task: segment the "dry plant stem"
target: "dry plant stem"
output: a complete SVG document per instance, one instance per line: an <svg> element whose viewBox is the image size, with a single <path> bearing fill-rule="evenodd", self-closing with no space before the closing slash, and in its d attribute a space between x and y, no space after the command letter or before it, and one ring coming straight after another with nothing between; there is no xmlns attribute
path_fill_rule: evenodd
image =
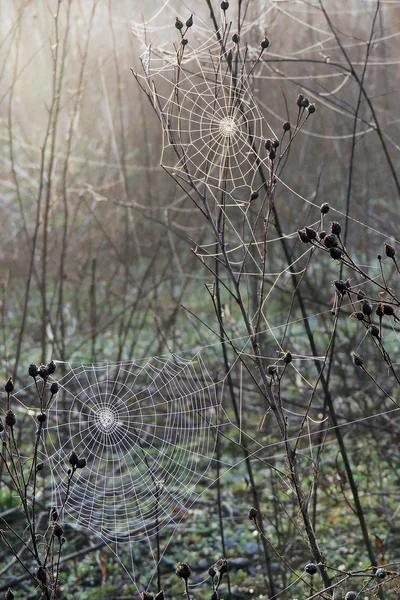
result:
<svg viewBox="0 0 400 600"><path fill-rule="evenodd" d="M219 530L221 541L221 548L223 557L227 557L225 541L224 527L222 515L222 495L221 490L220 467L220 438L217 429L216 436L217 436L216 443L217 474L217 500L218 514ZM232 598L229 570L226 575L227 576L228 596L230 598Z"/></svg>

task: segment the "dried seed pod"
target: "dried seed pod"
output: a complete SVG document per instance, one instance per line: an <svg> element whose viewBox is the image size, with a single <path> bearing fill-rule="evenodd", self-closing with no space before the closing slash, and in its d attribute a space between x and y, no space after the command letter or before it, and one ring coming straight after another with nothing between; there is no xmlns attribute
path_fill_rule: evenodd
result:
<svg viewBox="0 0 400 600"><path fill-rule="evenodd" d="M222 1L220 6L223 11L225 12L229 7L229 2L227 1Z"/></svg>
<svg viewBox="0 0 400 600"><path fill-rule="evenodd" d="M274 365L270 365L267 370L269 375L273 376L274 375L275 375L277 370L275 366Z"/></svg>
<svg viewBox="0 0 400 600"><path fill-rule="evenodd" d="M265 38L261 41L261 45L260 43L262 49L267 49L269 47L270 43L269 39L267 37L263 37Z"/></svg>
<svg viewBox="0 0 400 600"><path fill-rule="evenodd" d="M309 107L310 103L309 99L306 97L304 97L302 101L301 106L303 108L305 108Z"/></svg>
<svg viewBox="0 0 400 600"><path fill-rule="evenodd" d="M372 314L372 305L367 301L369 300L363 300L362 307L362 311L364 315L369 316Z"/></svg>
<svg viewBox="0 0 400 600"><path fill-rule="evenodd" d="M56 521L53 527L53 532L54 536L60 540L63 534L63 529L61 525L57 522Z"/></svg>
<svg viewBox="0 0 400 600"><path fill-rule="evenodd" d="M284 354L283 361L287 364L288 364L292 362L292 355L290 351L286 351L285 356Z"/></svg>
<svg viewBox="0 0 400 600"><path fill-rule="evenodd" d="M36 468L36 472L39 472L43 470L45 465L42 461L41 463L38 464Z"/></svg>
<svg viewBox="0 0 400 600"><path fill-rule="evenodd" d="M214 578L216 574L216 570L215 570L214 566L212 566L208 569L208 573L211 578Z"/></svg>
<svg viewBox="0 0 400 600"><path fill-rule="evenodd" d="M340 235L342 229L341 224L335 221L331 221L330 224L331 232L336 235Z"/></svg>
<svg viewBox="0 0 400 600"><path fill-rule="evenodd" d="M374 337L379 338L379 328L375 325L371 325L368 330L371 336Z"/></svg>
<svg viewBox="0 0 400 600"><path fill-rule="evenodd" d="M146 591L142 591L140 595L142 599L143 600L154 600L154 595Z"/></svg>
<svg viewBox="0 0 400 600"><path fill-rule="evenodd" d="M187 563L181 562L180 562L176 568L176 574L180 577L185 580L188 580L191 574L191 570L189 565Z"/></svg>
<svg viewBox="0 0 400 600"><path fill-rule="evenodd" d="M317 237L317 233L313 228L306 226L305 229L306 234L310 240L316 239Z"/></svg>
<svg viewBox="0 0 400 600"><path fill-rule="evenodd" d="M54 360L52 360L46 365L48 372L49 376L50 375L54 373L56 369L56 364Z"/></svg>
<svg viewBox="0 0 400 600"><path fill-rule="evenodd" d="M253 506L249 511L249 515L248 515L250 520L255 521L257 519L258 513L257 508L256 510Z"/></svg>
<svg viewBox="0 0 400 600"><path fill-rule="evenodd" d="M257 191L253 191L255 192L252 192L250 197L250 201L253 201L259 197L259 192Z"/></svg>
<svg viewBox="0 0 400 600"><path fill-rule="evenodd" d="M357 593L353 591L348 591L345 596L345 600L356 600L357 596Z"/></svg>
<svg viewBox="0 0 400 600"><path fill-rule="evenodd" d="M272 140L272 145L274 149L278 148L280 144L278 140L277 139L273 139L275 140Z"/></svg>
<svg viewBox="0 0 400 600"><path fill-rule="evenodd" d="M309 104L308 108L308 112L309 114L313 114L317 111L316 110L315 104L311 103L313 104Z"/></svg>
<svg viewBox="0 0 400 600"><path fill-rule="evenodd" d="M320 208L320 212L324 215L328 213L330 209L330 208L329 204L325 202L325 203L322 204Z"/></svg>
<svg viewBox="0 0 400 600"><path fill-rule="evenodd" d="M47 419L47 415L45 413L41 413L37 415L37 419L39 423L45 423Z"/></svg>
<svg viewBox="0 0 400 600"><path fill-rule="evenodd" d="M39 372L38 373L41 378L42 378L45 382L49 375L49 372L47 366L43 365L42 364L39 368Z"/></svg>
<svg viewBox="0 0 400 600"><path fill-rule="evenodd" d="M386 576L387 574L385 569L383 568L378 568L375 573L376 578L380 580L383 580Z"/></svg>
<svg viewBox="0 0 400 600"><path fill-rule="evenodd" d="M271 161L275 159L276 157L276 153L274 149L271 149L269 153L269 158Z"/></svg>
<svg viewBox="0 0 400 600"><path fill-rule="evenodd" d="M186 23L186 27L189 28L193 26L193 14L191 14L191 16L187 19Z"/></svg>
<svg viewBox="0 0 400 600"><path fill-rule="evenodd" d="M78 456L74 450L72 450L69 457L69 464L74 467L76 467L79 460Z"/></svg>
<svg viewBox="0 0 400 600"><path fill-rule="evenodd" d="M390 245L385 243L384 245L385 249L385 253L388 258L392 258L392 260L395 256L395 248Z"/></svg>
<svg viewBox="0 0 400 600"><path fill-rule="evenodd" d="M53 382L51 385L50 390L51 394L53 395L57 394L59 390L59 386L57 382Z"/></svg>
<svg viewBox="0 0 400 600"><path fill-rule="evenodd" d="M36 378L39 374L39 369L36 364L33 364L33 363L29 366L28 373L31 377Z"/></svg>
<svg viewBox="0 0 400 600"><path fill-rule="evenodd" d="M232 41L236 44L238 44L240 39L239 35L236 32L232 37Z"/></svg>
<svg viewBox="0 0 400 600"><path fill-rule="evenodd" d="M383 311L386 316L393 316L395 311L394 310L393 306L388 304L383 304Z"/></svg>
<svg viewBox="0 0 400 600"><path fill-rule="evenodd" d="M300 108L302 107L302 103L304 99L304 96L301 94L299 94L297 98L297 101L296 102L298 107Z"/></svg>
<svg viewBox="0 0 400 600"><path fill-rule="evenodd" d="M164 592L165 591L161 590L154 596L154 600L164 600Z"/></svg>
<svg viewBox="0 0 400 600"><path fill-rule="evenodd" d="M298 230L298 234L300 239L303 243L310 243L310 239L307 234L305 230L305 229L301 230Z"/></svg>
<svg viewBox="0 0 400 600"><path fill-rule="evenodd" d="M56 508L54 507L53 507L50 512L50 515L53 522L57 521L58 519L58 512Z"/></svg>
<svg viewBox="0 0 400 600"><path fill-rule="evenodd" d="M347 292L348 288L346 282L345 282L342 280L338 280L333 282L337 291L342 295Z"/></svg>
<svg viewBox="0 0 400 600"><path fill-rule="evenodd" d="M181 30L183 27L183 22L177 17L175 17L175 27L179 30Z"/></svg>
<svg viewBox="0 0 400 600"><path fill-rule="evenodd" d="M364 320L364 316L363 312L359 311L358 311L354 313L353 314L353 315L357 320L362 321Z"/></svg>
<svg viewBox="0 0 400 600"><path fill-rule="evenodd" d="M46 583L47 577L46 571L44 567L40 566L37 570L36 573L36 577L38 581L42 583Z"/></svg>
<svg viewBox="0 0 400 600"><path fill-rule="evenodd" d="M341 258L343 253L343 252L340 248L336 247L332 247L329 251L332 258L337 260Z"/></svg>
<svg viewBox="0 0 400 600"><path fill-rule="evenodd" d="M317 565L311 562L307 564L306 563L305 570L308 574L312 575L316 574L318 570Z"/></svg>
<svg viewBox="0 0 400 600"><path fill-rule="evenodd" d="M14 390L14 385L13 381L11 377L9 377L6 383L4 388L7 394L9 394L13 392Z"/></svg>
<svg viewBox="0 0 400 600"><path fill-rule="evenodd" d="M9 588L6 593L5 596L5 600L14 600L15 597L14 594L10 588Z"/></svg>
<svg viewBox="0 0 400 600"><path fill-rule="evenodd" d="M6 413L5 420L6 425L11 428L12 428L15 426L16 422L16 417L13 411L12 410L8 410Z"/></svg>
<svg viewBox="0 0 400 600"><path fill-rule="evenodd" d="M228 562L226 558L222 558L220 562L219 573L222 575L228 572Z"/></svg>
<svg viewBox="0 0 400 600"><path fill-rule="evenodd" d="M353 362L356 366L361 367L363 366L363 359L353 351L351 354Z"/></svg>
<svg viewBox="0 0 400 600"><path fill-rule="evenodd" d="M324 242L323 242L326 248L330 249L330 248L338 246L338 243L339 241L336 235L332 233L330 234L325 235L324 240Z"/></svg>
<svg viewBox="0 0 400 600"><path fill-rule="evenodd" d="M382 318L383 314L384 314L383 307L382 303L379 303L376 308L376 315L380 318Z"/></svg>
<svg viewBox="0 0 400 600"><path fill-rule="evenodd" d="M319 239L322 240L324 239L327 234L326 235L326 231L322 230L323 231L319 232Z"/></svg>
<svg viewBox="0 0 400 600"><path fill-rule="evenodd" d="M77 463L76 464L76 468L78 469L82 469L86 467L86 458L81 458L83 459L78 459Z"/></svg>
<svg viewBox="0 0 400 600"><path fill-rule="evenodd" d="M184 37L181 41L182 46L186 46L188 44L188 40L185 38Z"/></svg>
<svg viewBox="0 0 400 600"><path fill-rule="evenodd" d="M358 290L357 295L357 300L361 301L361 300L365 298L366 295L364 291L362 290Z"/></svg>
<svg viewBox="0 0 400 600"><path fill-rule="evenodd" d="M291 130L291 126L290 122L287 121L283 123L283 130L286 132Z"/></svg>
<svg viewBox="0 0 400 600"><path fill-rule="evenodd" d="M267 151L270 151L272 148L272 141L271 139L267 139L264 144Z"/></svg>

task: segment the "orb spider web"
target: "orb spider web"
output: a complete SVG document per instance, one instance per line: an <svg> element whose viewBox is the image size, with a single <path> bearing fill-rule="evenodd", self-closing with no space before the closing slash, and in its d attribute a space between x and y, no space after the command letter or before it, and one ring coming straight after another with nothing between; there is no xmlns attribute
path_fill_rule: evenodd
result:
<svg viewBox="0 0 400 600"><path fill-rule="evenodd" d="M139 83L147 92L162 124L164 136L161 164L173 177L185 183L207 188L218 204L219 191L229 197L232 205L241 205L250 199L252 193L262 186L258 176L260 163L269 168L265 142L270 129L255 101L250 85L251 72L246 69L246 51L242 52L239 42L228 41L229 28L219 31L220 41L208 41L195 48L189 43L179 45L175 55L164 55L148 46L141 58L145 77L136 74Z"/></svg>

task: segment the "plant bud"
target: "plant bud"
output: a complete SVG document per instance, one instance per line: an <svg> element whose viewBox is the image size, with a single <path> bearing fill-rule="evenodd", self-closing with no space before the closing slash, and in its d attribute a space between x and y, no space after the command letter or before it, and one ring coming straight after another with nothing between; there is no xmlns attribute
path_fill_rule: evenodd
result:
<svg viewBox="0 0 400 600"><path fill-rule="evenodd" d="M216 574L216 570L215 570L214 566L212 566L208 569L208 573L211 578L214 578Z"/></svg>
<svg viewBox="0 0 400 600"><path fill-rule="evenodd" d="M308 109L308 113L310 114L314 114L316 110L315 104L309 104Z"/></svg>
<svg viewBox="0 0 400 600"><path fill-rule="evenodd" d="M220 574L222 575L228 572L228 562L226 558L222 558L220 562L221 562L219 569Z"/></svg>
<svg viewBox="0 0 400 600"><path fill-rule="evenodd" d="M14 389L14 384L12 379L10 376L7 381L4 388L7 393L8 394L12 393Z"/></svg>
<svg viewBox="0 0 400 600"><path fill-rule="evenodd" d="M369 316L372 314L372 307L368 300L364 300L362 304L362 311L364 315Z"/></svg>
<svg viewBox="0 0 400 600"><path fill-rule="evenodd" d="M270 365L267 370L269 375L271 375L272 376L276 374L276 367L274 365Z"/></svg>
<svg viewBox="0 0 400 600"><path fill-rule="evenodd" d="M184 38L181 40L181 42L182 46L186 46L188 44L188 40Z"/></svg>
<svg viewBox="0 0 400 600"><path fill-rule="evenodd" d="M36 378L39 374L39 370L37 366L37 365L32 363L29 367L28 372L28 373L31 377Z"/></svg>
<svg viewBox="0 0 400 600"><path fill-rule="evenodd" d="M291 127L291 126L290 122L287 121L283 123L283 129L285 132L290 131Z"/></svg>
<svg viewBox="0 0 400 600"><path fill-rule="evenodd" d="M383 314L384 314L383 307L381 303L379 303L376 308L376 315L380 318L382 318Z"/></svg>
<svg viewBox="0 0 400 600"><path fill-rule="evenodd" d="M284 354L283 361L287 364L288 364L292 362L292 354L288 351L286 351L285 356Z"/></svg>
<svg viewBox="0 0 400 600"><path fill-rule="evenodd" d="M393 306L388 304L383 304L383 311L386 316L393 316L395 311L394 310Z"/></svg>
<svg viewBox="0 0 400 600"><path fill-rule="evenodd" d="M263 49L267 49L269 47L270 43L269 39L267 37L263 37L265 38L261 41L261 48Z"/></svg>
<svg viewBox="0 0 400 600"><path fill-rule="evenodd" d="M84 458L80 459L79 458L76 464L76 468L78 469L82 469L86 467L86 459Z"/></svg>
<svg viewBox="0 0 400 600"><path fill-rule="evenodd" d="M333 282L337 291L342 295L346 292L348 288L345 281L340 280L338 280Z"/></svg>
<svg viewBox="0 0 400 600"><path fill-rule="evenodd" d="M47 415L45 413L41 413L37 415L37 419L39 423L45 423L47 419Z"/></svg>
<svg viewBox="0 0 400 600"><path fill-rule="evenodd" d="M379 329L377 326L373 325L371 325L368 330L371 336L374 337L379 338Z"/></svg>
<svg viewBox="0 0 400 600"><path fill-rule="evenodd" d="M316 574L318 569L316 564L315 564L311 562L305 566L305 571L309 574L313 575Z"/></svg>
<svg viewBox="0 0 400 600"><path fill-rule="evenodd" d="M181 20L177 17L175 19L175 27L179 30L181 30L183 28L183 24Z"/></svg>
<svg viewBox="0 0 400 600"><path fill-rule="evenodd" d="M323 242L326 248L330 249L330 248L338 246L338 239L336 235L332 233L330 234L325 235L324 240L324 242Z"/></svg>
<svg viewBox="0 0 400 600"><path fill-rule="evenodd" d="M275 140L272 140L272 146L274 149L278 148L280 144L278 140L277 139L273 139Z"/></svg>
<svg viewBox="0 0 400 600"><path fill-rule="evenodd" d="M330 207L328 203L323 203L320 208L320 212L324 215L328 213L330 209Z"/></svg>
<svg viewBox="0 0 400 600"><path fill-rule="evenodd" d="M52 360L45 366L47 366L48 374L50 375L54 373L56 369L56 364L54 360Z"/></svg>
<svg viewBox="0 0 400 600"><path fill-rule="evenodd" d="M305 229L306 234L310 240L312 240L316 239L317 235L317 233L313 228L306 226Z"/></svg>
<svg viewBox="0 0 400 600"><path fill-rule="evenodd" d="M304 96L301 94L299 94L297 98L297 101L296 102L298 107L301 108L303 100L304 100Z"/></svg>
<svg viewBox="0 0 400 600"><path fill-rule="evenodd" d="M57 394L59 390L59 386L57 382L53 382L51 385L50 390L51 394L53 395Z"/></svg>
<svg viewBox="0 0 400 600"><path fill-rule="evenodd" d="M39 375L45 382L48 377L49 375L49 372L47 366L43 365L42 364L39 368Z"/></svg>
<svg viewBox="0 0 400 600"><path fill-rule="evenodd" d="M187 19L186 23L186 27L189 28L193 26L193 14L191 14L191 16Z"/></svg>
<svg viewBox="0 0 400 600"><path fill-rule="evenodd" d="M357 320L362 321L364 320L364 316L363 312L359 311L358 311L354 313L353 314Z"/></svg>
<svg viewBox="0 0 400 600"><path fill-rule="evenodd" d="M12 428L15 426L16 422L16 417L13 411L12 410L8 410L5 417L5 422L8 427Z"/></svg>
<svg viewBox="0 0 400 600"><path fill-rule="evenodd" d="M229 7L229 2L227 1L222 1L220 7L221 5L221 9L225 12Z"/></svg>
<svg viewBox="0 0 400 600"><path fill-rule="evenodd" d="M191 574L191 570L188 564L186 563L180 562L177 567L175 573L180 577L185 580L189 579L189 578Z"/></svg>
<svg viewBox="0 0 400 600"><path fill-rule="evenodd" d="M378 568L375 573L376 578L381 580L385 578L386 576L386 572L384 568Z"/></svg>
<svg viewBox="0 0 400 600"><path fill-rule="evenodd" d="M357 596L357 593L353 591L348 591L345 596L345 600L356 600Z"/></svg>
<svg viewBox="0 0 400 600"><path fill-rule="evenodd" d="M267 139L265 142L265 147L267 151L270 151L272 148L272 141L271 139Z"/></svg>
<svg viewBox="0 0 400 600"><path fill-rule="evenodd" d="M239 35L235 33L232 37L232 41L236 44L238 44L240 39Z"/></svg>
<svg viewBox="0 0 400 600"><path fill-rule="evenodd" d="M253 192L252 192L250 197L250 201L252 201L258 198L259 196L259 192L255 191Z"/></svg>
<svg viewBox="0 0 400 600"><path fill-rule="evenodd" d="M384 245L385 247L385 253L388 258L392 258L392 260L395 256L395 251L394 247L390 246L390 245L385 243Z"/></svg>

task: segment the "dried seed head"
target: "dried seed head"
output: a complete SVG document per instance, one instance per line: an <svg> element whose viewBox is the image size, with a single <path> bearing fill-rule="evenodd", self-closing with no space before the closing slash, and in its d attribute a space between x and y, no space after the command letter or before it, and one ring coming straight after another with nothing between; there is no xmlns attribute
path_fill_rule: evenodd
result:
<svg viewBox="0 0 400 600"><path fill-rule="evenodd" d="M214 578L216 574L216 570L215 570L214 566L212 566L208 569L208 573L211 578Z"/></svg>
<svg viewBox="0 0 400 600"><path fill-rule="evenodd" d="M325 203L322 204L320 208L320 212L324 215L328 213L330 209L330 208L329 204L325 202Z"/></svg>
<svg viewBox="0 0 400 600"><path fill-rule="evenodd" d="M371 325L368 330L371 336L374 337L379 338L379 329L377 326L373 325Z"/></svg>
<svg viewBox="0 0 400 600"><path fill-rule="evenodd" d="M154 600L154 595L146 591L142 591L140 595L141 595L142 600Z"/></svg>
<svg viewBox="0 0 400 600"><path fill-rule="evenodd" d="M41 378L45 381L48 377L49 376L49 372L47 366L43 365L42 364L39 368L39 372L38 373Z"/></svg>
<svg viewBox="0 0 400 600"><path fill-rule="evenodd" d="M36 573L36 577L39 582L44 583L46 582L47 578L46 571L44 567L40 566L37 570Z"/></svg>
<svg viewBox="0 0 400 600"><path fill-rule="evenodd" d="M380 318L382 318L383 314L384 314L383 307L381 303L379 303L376 308L376 315Z"/></svg>
<svg viewBox="0 0 400 600"><path fill-rule="evenodd" d="M301 242L305 243L309 243L310 242L310 238L308 236L305 229L301 230L298 230L298 234L301 241Z"/></svg>
<svg viewBox="0 0 400 600"><path fill-rule="evenodd" d="M57 394L59 390L59 386L57 382L53 382L51 385L50 390L51 394L53 395Z"/></svg>
<svg viewBox="0 0 400 600"><path fill-rule="evenodd" d="M220 562L219 573L222 575L228 572L228 562L226 558L222 558Z"/></svg>
<svg viewBox="0 0 400 600"><path fill-rule="evenodd" d="M188 44L188 40L185 38L184 37L181 41L182 46L186 46Z"/></svg>
<svg viewBox="0 0 400 600"><path fill-rule="evenodd" d="M10 588L9 588L5 595L5 600L14 600L15 597L14 594Z"/></svg>
<svg viewBox="0 0 400 600"><path fill-rule="evenodd" d="M193 14L191 14L191 16L187 19L186 23L186 27L189 28L193 26Z"/></svg>
<svg viewBox="0 0 400 600"><path fill-rule="evenodd" d="M330 224L331 232L336 235L340 235L342 229L341 225L337 222L335 221L331 221Z"/></svg>
<svg viewBox="0 0 400 600"><path fill-rule="evenodd" d="M300 108L302 107L302 103L304 99L304 96L301 94L299 94L297 98L297 101L296 102L298 107Z"/></svg>
<svg viewBox="0 0 400 600"><path fill-rule="evenodd" d="M305 229L306 234L310 240L316 239L317 235L317 233L313 228L309 227L306 226Z"/></svg>
<svg viewBox="0 0 400 600"><path fill-rule="evenodd" d="M287 121L283 123L283 129L285 132L290 131L291 127L291 126L290 122Z"/></svg>
<svg viewBox="0 0 400 600"><path fill-rule="evenodd" d="M355 365L359 367L362 367L363 365L363 359L353 351L352 353L351 351L352 360Z"/></svg>
<svg viewBox="0 0 400 600"><path fill-rule="evenodd" d="M45 465L42 461L41 463L38 464L36 468L36 472L39 472L43 470Z"/></svg>
<svg viewBox="0 0 400 600"><path fill-rule="evenodd" d="M232 37L232 41L236 44L238 44L240 39L239 35L236 32Z"/></svg>
<svg viewBox="0 0 400 600"><path fill-rule="evenodd" d="M81 458L83 459L78 459L77 463L76 464L76 468L78 469L82 469L86 467L86 458Z"/></svg>
<svg viewBox="0 0 400 600"><path fill-rule="evenodd" d="M227 1L222 1L220 7L221 5L221 9L225 12L229 7L229 2Z"/></svg>
<svg viewBox="0 0 400 600"><path fill-rule="evenodd" d="M357 320L362 321L364 320L364 316L363 312L359 311L358 311L354 313L353 314L353 315Z"/></svg>
<svg viewBox="0 0 400 600"><path fill-rule="evenodd" d="M275 159L276 157L276 153L274 149L271 149L269 153L269 158L271 161Z"/></svg>
<svg viewBox="0 0 400 600"><path fill-rule="evenodd" d="M292 362L292 353L291 355L290 351L286 351L285 356L284 354L283 361L287 364L288 364Z"/></svg>
<svg viewBox="0 0 400 600"><path fill-rule="evenodd" d="M50 375L54 373L56 369L56 364L54 360L52 360L45 366L47 366L48 374Z"/></svg>
<svg viewBox="0 0 400 600"><path fill-rule="evenodd" d="M309 574L313 575L316 574L318 569L316 564L315 564L311 562L305 566L305 571Z"/></svg>
<svg viewBox="0 0 400 600"><path fill-rule="evenodd" d="M345 600L356 600L357 596L357 593L353 591L348 591L345 596Z"/></svg>
<svg viewBox="0 0 400 600"><path fill-rule="evenodd" d="M165 591L161 590L154 596L154 600L164 600L164 592Z"/></svg>
<svg viewBox="0 0 400 600"><path fill-rule="evenodd" d="M395 311L394 310L393 306L388 304L383 304L383 311L386 316L393 316Z"/></svg>
<svg viewBox="0 0 400 600"><path fill-rule="evenodd" d="M55 537L59 539L62 537L63 533L63 529L61 525L57 522L55 522L53 528L53 533Z"/></svg>
<svg viewBox="0 0 400 600"><path fill-rule="evenodd" d="M32 363L29 367L28 372L28 373L31 377L36 378L39 374L39 370L37 366L37 365Z"/></svg>
<svg viewBox="0 0 400 600"><path fill-rule="evenodd" d="M343 295L347 290L348 288L346 282L345 282L342 280L336 280L338 281L334 281L334 284L336 289L339 293Z"/></svg>
<svg viewBox="0 0 400 600"><path fill-rule="evenodd" d="M79 460L78 456L74 450L72 450L69 457L69 464L74 467L76 467Z"/></svg>
<svg viewBox="0 0 400 600"><path fill-rule="evenodd" d="M384 568L378 568L375 573L376 578L380 580L384 579L385 578L387 573L386 572Z"/></svg>
<svg viewBox="0 0 400 600"><path fill-rule="evenodd" d="M269 375L273 376L274 375L276 374L276 370L277 371L275 366L274 365L270 365L267 370Z"/></svg>
<svg viewBox="0 0 400 600"><path fill-rule="evenodd" d="M324 239L327 234L326 235L326 231L322 230L323 231L319 232L319 239L322 240Z"/></svg>
<svg viewBox="0 0 400 600"><path fill-rule="evenodd" d="M304 97L302 101L301 106L303 108L307 108L310 104L309 99L306 97Z"/></svg>
<svg viewBox="0 0 400 600"><path fill-rule="evenodd" d="M280 144L278 140L277 139L273 139L275 140L272 140L272 145L274 149L278 148Z"/></svg>
<svg viewBox="0 0 400 600"><path fill-rule="evenodd" d="M259 197L259 192L257 191L253 191L255 192L252 192L250 197L250 201L253 201Z"/></svg>
<svg viewBox="0 0 400 600"><path fill-rule="evenodd" d="M369 300L364 300L362 304L362 311L364 315L369 316L372 314L372 309L373 311L371 304L367 301Z"/></svg>
<svg viewBox="0 0 400 600"><path fill-rule="evenodd" d="M191 570L188 564L183 562L180 562L177 567L175 573L180 577L185 580L189 579L189 578L191 574Z"/></svg>
<svg viewBox="0 0 400 600"><path fill-rule="evenodd" d="M364 291L361 289L362 290L358 290L357 295L357 300L360 301L364 299L366 295Z"/></svg>
<svg viewBox="0 0 400 600"><path fill-rule="evenodd" d="M313 104L309 104L308 109L308 113L310 114L314 114L316 110L315 104L311 103Z"/></svg>
<svg viewBox="0 0 400 600"><path fill-rule="evenodd" d="M332 259L339 260L342 256L343 252L340 248L336 247L332 247L329 251L332 258Z"/></svg>
<svg viewBox="0 0 400 600"><path fill-rule="evenodd" d="M385 247L385 253L388 258L392 258L392 260L395 256L395 248L390 245L385 243L384 245Z"/></svg>
<svg viewBox="0 0 400 600"><path fill-rule="evenodd" d="M267 37L263 37L265 38L261 41L261 45L260 43L262 49L267 49L269 47L270 43L269 39Z"/></svg>
<svg viewBox="0 0 400 600"><path fill-rule="evenodd" d="M181 30L183 27L183 23L177 16L175 19L175 27L179 30Z"/></svg>
<svg viewBox="0 0 400 600"><path fill-rule="evenodd" d="M4 388L7 393L8 394L12 393L14 389L14 384L12 379L10 376L7 381Z"/></svg>
<svg viewBox="0 0 400 600"><path fill-rule="evenodd" d="M39 423L45 423L45 422L47 419L47 415L44 413L40 413L37 415L37 419Z"/></svg>
<svg viewBox="0 0 400 600"><path fill-rule="evenodd" d="M332 233L330 234L325 235L324 240L324 244L327 249L338 246L338 239L336 235Z"/></svg>
<svg viewBox="0 0 400 600"><path fill-rule="evenodd" d="M16 417L13 411L12 410L8 410L5 417L5 422L8 427L12 428L15 426L16 422Z"/></svg>
<svg viewBox="0 0 400 600"><path fill-rule="evenodd" d="M50 512L50 515L53 522L57 521L58 519L58 512L56 508L54 507L53 507Z"/></svg>
<svg viewBox="0 0 400 600"><path fill-rule="evenodd" d="M271 150L273 146L272 145L272 141L271 139L267 139L265 142L265 147L267 151L270 151Z"/></svg>
<svg viewBox="0 0 400 600"><path fill-rule="evenodd" d="M257 508L256 510L253 506L249 511L249 518L251 521L255 521L257 519L258 513Z"/></svg>

